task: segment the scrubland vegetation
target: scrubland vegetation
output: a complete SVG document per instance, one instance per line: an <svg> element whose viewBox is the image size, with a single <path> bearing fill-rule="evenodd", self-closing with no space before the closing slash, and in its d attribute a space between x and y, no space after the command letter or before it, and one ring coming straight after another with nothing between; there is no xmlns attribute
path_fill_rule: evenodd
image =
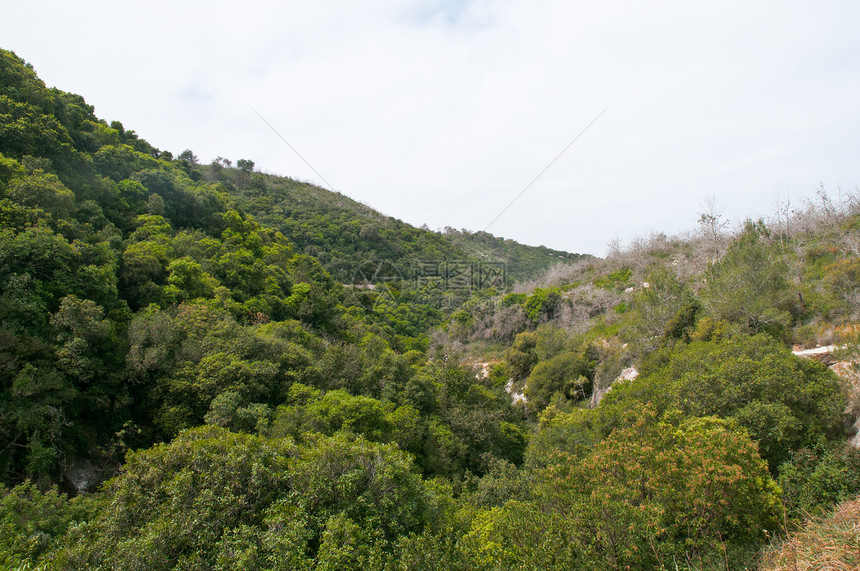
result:
<svg viewBox="0 0 860 571"><path fill-rule="evenodd" d="M0 569L708 569L793 568L799 561L855 563L860 453L849 445L860 406L857 387L860 310L860 195L819 190L814 200L780 206L772 219L747 221L733 228L711 203L688 236L654 235L614 249L603 259L523 246L482 233L415 229L313 185L257 172L249 159L201 164L190 150L175 156L154 147L118 122L107 123L79 96L47 88L17 55L0 52ZM507 263L514 286L447 288L432 279L414 280L396 272L363 272L361 284L352 280L357 267L380 258L401 269L418 260ZM797 358L791 349L835 344L827 359L840 362L838 375L824 362Z"/></svg>

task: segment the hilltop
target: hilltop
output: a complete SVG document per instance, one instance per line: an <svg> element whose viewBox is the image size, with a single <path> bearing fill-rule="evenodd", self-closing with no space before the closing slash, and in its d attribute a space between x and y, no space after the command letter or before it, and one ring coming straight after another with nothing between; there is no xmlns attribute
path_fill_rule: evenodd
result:
<svg viewBox="0 0 860 571"><path fill-rule="evenodd" d="M382 214L340 193L291 178L256 172L252 161L239 159L234 167L232 160L218 157L209 164L199 164L191 151L187 150L179 155L188 159L187 172L196 179L220 184L237 206L263 224L278 230L301 252L316 257L333 277L344 283L351 283L357 268L369 261L378 260L393 263L406 278L414 277L412 267L418 261L433 260L473 263L485 262L501 264L505 267L508 285L534 278L559 262L574 261L587 256L549 249L544 246L528 246L484 232L457 231L449 227L435 232L426 227L416 228L400 220Z"/></svg>

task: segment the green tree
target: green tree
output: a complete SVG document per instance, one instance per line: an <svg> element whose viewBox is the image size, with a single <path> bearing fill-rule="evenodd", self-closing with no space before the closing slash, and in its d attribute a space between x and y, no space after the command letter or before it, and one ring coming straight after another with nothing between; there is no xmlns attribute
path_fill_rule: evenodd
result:
<svg viewBox="0 0 860 571"><path fill-rule="evenodd" d="M75 403L84 409L75 411L71 407L73 403L68 403L67 408L77 413L79 420L86 424L111 428L110 418L117 413L115 403L126 399L127 395L121 386L121 375L123 355L122 345L115 331L115 324L104 316L103 308L89 300L83 300L69 294L61 300L60 308L51 318L50 323L59 330L57 341L60 345L56 352L56 367L80 393L80 403Z"/></svg>
<svg viewBox="0 0 860 571"><path fill-rule="evenodd" d="M505 352L505 358L509 366L513 378L518 379L524 379L528 377L532 369L537 363L538 360L536 347L537 343L537 336L531 332L522 332L517 335L512 346Z"/></svg>
<svg viewBox="0 0 860 571"><path fill-rule="evenodd" d="M523 304L526 314L535 326L536 325L551 320L556 316L560 308L562 301L560 289L554 288L536 288Z"/></svg>
<svg viewBox="0 0 860 571"><path fill-rule="evenodd" d="M748 564L764 539L778 528L781 507L778 487L769 477L765 463L758 456L755 444L735 423L714 418L688 418L675 414L660 422L647 412L630 414L628 427L615 431L580 458L557 452L553 462L533 475L533 499L508 501L502 506L479 512L461 543L477 568L499 569L601 569L670 567L679 560L700 568L716 560L722 565L724 548L738 554L737 566Z"/></svg>
<svg viewBox="0 0 860 571"><path fill-rule="evenodd" d="M138 152L128 145L105 145L93 154L93 163L97 171L104 176L108 177L117 182L131 178L136 172L146 168L156 168L157 162L153 158Z"/></svg>
<svg viewBox="0 0 860 571"><path fill-rule="evenodd" d="M53 215L56 220L70 217L74 209L75 199L73 193L63 185L56 175L37 170L30 176L13 180L9 187L9 196L17 202L29 207L39 207Z"/></svg>
<svg viewBox="0 0 860 571"><path fill-rule="evenodd" d="M165 293L166 298L176 302L201 298L208 299L213 297L215 290L220 284L217 280L207 273L200 264L189 257L185 256L171 262L166 269L169 274L167 278L167 287Z"/></svg>
<svg viewBox="0 0 860 571"><path fill-rule="evenodd" d="M178 159L182 161L186 161L192 165L196 165L198 162L198 158L190 149L186 149L179 154Z"/></svg>
<svg viewBox="0 0 860 571"><path fill-rule="evenodd" d="M530 373L525 390L525 395L528 400L528 408L533 414L537 414L547 406L554 395L561 395L565 400L578 401L587 398L590 394L594 370L594 362L590 360L584 350L566 352L544 361L539 362Z"/></svg>
<svg viewBox="0 0 860 571"><path fill-rule="evenodd" d="M790 516L799 519L804 519L811 515L821 515L836 504L856 497L860 491L860 451L838 442L832 447L820 447L816 449L802 449L792 454L791 460L784 463L779 467L779 484L783 490L786 507Z"/></svg>
<svg viewBox="0 0 860 571"><path fill-rule="evenodd" d="M714 547L722 540L761 541L778 529L781 506L779 489L768 474L766 463L759 457L756 445L737 423L712 417L686 418L679 414L671 414L656 423L648 419L646 413L627 428L616 430L575 468L574 486L594 499L605 494L632 507L649 504L656 505L671 540L683 541L684 548L693 553Z"/></svg>
<svg viewBox="0 0 860 571"><path fill-rule="evenodd" d="M646 279L647 287L643 287L633 295L633 317L632 330L628 337L639 352L646 354L652 352L661 344L684 335L684 331L690 327L696 316L696 304L691 292L667 269L661 267L649 273Z"/></svg>
<svg viewBox="0 0 860 571"><path fill-rule="evenodd" d="M732 243L724 257L718 262L710 264L705 274L706 286L702 293L702 299L706 309L715 318L736 324L753 332L766 331L778 333L791 323L791 292L788 282L788 267L782 258L776 245L770 243L769 232L763 223L748 222L741 236Z"/></svg>
<svg viewBox="0 0 860 571"><path fill-rule="evenodd" d="M26 155L66 160L72 152L72 140L67 131L52 114L43 112L40 108L28 103L16 101L6 95L0 95L0 153L19 159Z"/></svg>
<svg viewBox="0 0 860 571"><path fill-rule="evenodd" d="M52 113L54 106L54 99L42 80L38 78L32 66L10 51L0 49L0 95L8 96L18 101L25 102L37 108L45 113Z"/></svg>
<svg viewBox="0 0 860 571"><path fill-rule="evenodd" d="M606 432L618 426L626 410L651 401L660 413L671 408L677 408L692 416L717 416L734 419L749 432L773 471L790 456L791 451L815 445L819 439L835 441L843 435L842 413L846 400L840 380L822 364L797 358L767 335L762 334L754 336L738 335L722 342L697 342L659 351L643 366L639 377L613 388L601 402L597 415Z"/></svg>
<svg viewBox="0 0 860 571"><path fill-rule="evenodd" d="M29 569L44 563L49 556L61 545L63 539L70 527L84 522L92 517L97 509L98 502L87 496L81 496L71 500L53 488L43 492L34 484L28 481L9 490L0 485L0 567L12 569Z"/></svg>
<svg viewBox="0 0 860 571"><path fill-rule="evenodd" d="M309 524L318 538L331 517L341 513L362 528L378 530L381 539L391 542L404 535L421 531L434 520L432 492L422 481L408 455L389 444L372 444L361 438L353 441L341 434L330 438L322 438L303 447L290 467L290 485L299 503L310 516Z"/></svg>
<svg viewBox="0 0 860 571"><path fill-rule="evenodd" d="M197 567L222 568L235 557L236 544L257 547L259 562L278 557L301 564L306 562L303 543L265 542L266 538L280 534L291 540L308 537L303 527L301 510L285 504L290 488L289 462L295 448L289 440L268 440L248 435L235 434L216 427L205 427L183 433L172 442L128 455L121 475L106 484L103 508L91 524L71 537L57 559L57 568L132 569L155 566L162 569Z"/></svg>

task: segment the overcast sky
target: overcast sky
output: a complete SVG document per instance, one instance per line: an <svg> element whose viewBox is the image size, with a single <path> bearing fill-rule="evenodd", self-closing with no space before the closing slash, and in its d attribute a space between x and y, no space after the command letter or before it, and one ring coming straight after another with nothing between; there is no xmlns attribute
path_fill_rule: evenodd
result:
<svg viewBox="0 0 860 571"><path fill-rule="evenodd" d="M795 205L822 183L827 191L855 191L860 181L860 2L852 1L547 1L513 0L210 2L0 1L0 46L31 62L46 84L83 95L106 121L118 120L154 145L177 154L190 147L204 163L216 157L253 159L259 169L325 185L413 225L483 230L605 108L605 113L487 230L526 243L603 256L610 241L693 229L707 198L714 195L728 217L767 216L788 197ZM320 178L257 116L257 111L314 167Z"/></svg>

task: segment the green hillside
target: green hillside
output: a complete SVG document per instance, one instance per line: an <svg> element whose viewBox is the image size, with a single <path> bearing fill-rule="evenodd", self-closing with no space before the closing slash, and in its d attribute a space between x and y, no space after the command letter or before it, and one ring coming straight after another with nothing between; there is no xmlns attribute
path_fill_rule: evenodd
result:
<svg viewBox="0 0 860 571"><path fill-rule="evenodd" d="M772 220L749 221L731 233L715 213L704 213L697 231L684 237L651 236L601 259L518 245L484 233L419 230L316 186L257 172L249 159L200 165L189 150L173 158L119 123L100 120L82 97L46 87L32 68L11 52L0 50L0 569L293 569L476 570L539 569L750 569L762 564L803 520L860 495L860 452L849 444L860 410L860 196L819 192L817 199ZM827 345L826 362L798 358L791 349Z"/></svg>
<svg viewBox="0 0 860 571"><path fill-rule="evenodd" d="M333 277L343 283L350 283L361 264L373 260L392 262L406 279L415 279L415 263L430 260L475 263L488 262L504 265L509 285L533 278L558 263L581 259L582 255L525 245L493 236L485 232L454 231L451 227L439 232L416 228L396 219L384 215L342 194L290 178L255 172L253 162L243 159L234 162L220 157L207 165L189 164L189 172L199 179L221 184L238 207L251 214L261 223L278 230L301 252L316 257ZM194 156L188 150L183 156Z"/></svg>

